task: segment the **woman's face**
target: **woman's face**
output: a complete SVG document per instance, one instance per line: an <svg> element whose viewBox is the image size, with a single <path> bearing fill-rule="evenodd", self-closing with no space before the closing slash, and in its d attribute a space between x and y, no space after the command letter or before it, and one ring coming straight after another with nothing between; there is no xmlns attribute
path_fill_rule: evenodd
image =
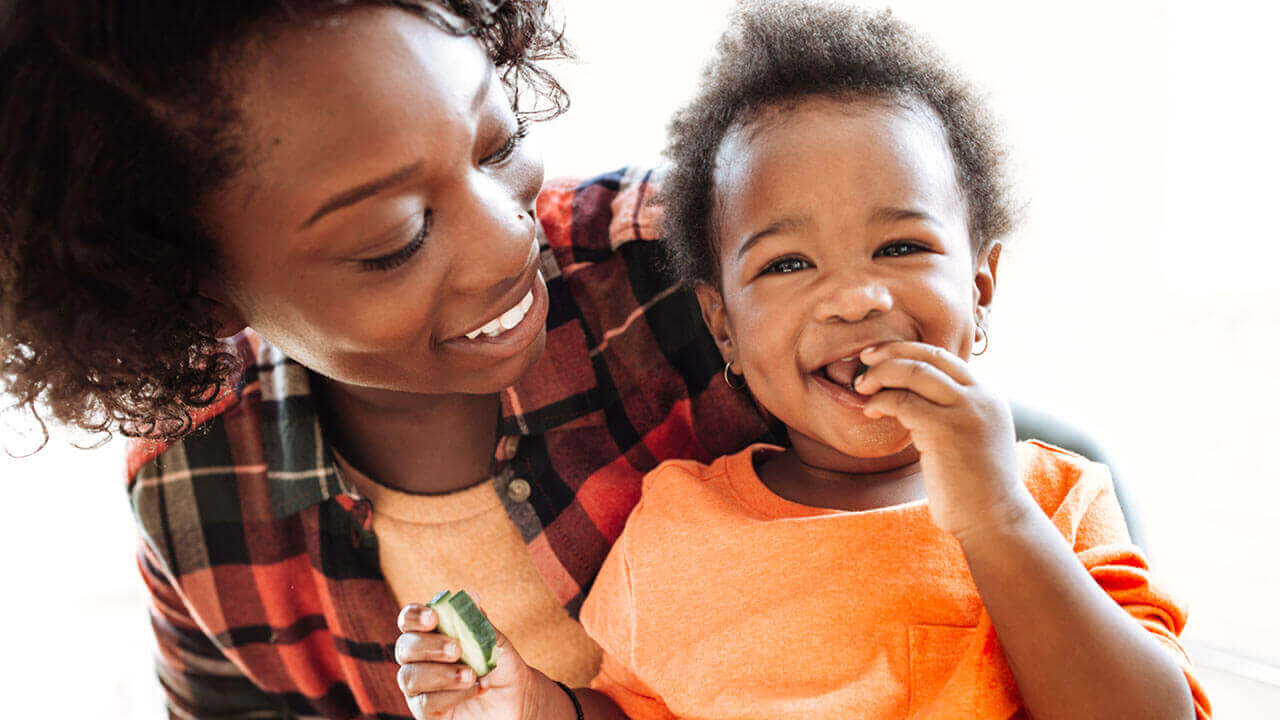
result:
<svg viewBox="0 0 1280 720"><path fill-rule="evenodd" d="M992 297L997 253L984 252L975 263L967 229L965 204L956 183L951 156L937 122L923 112L865 101L839 102L816 97L770 113L727 137L718 156L715 178L721 288L699 287L699 297L709 326L759 402L788 426L796 448L829 467L840 467L840 457L880 458L908 449L909 433L893 418L870 419L862 414L860 397L847 388L862 348L899 340L926 342L967 358L974 338L977 319L986 313Z"/></svg>
<svg viewBox="0 0 1280 720"><path fill-rule="evenodd" d="M451 36L422 18L394 9L358 9L338 15L318 25L299 26L249 48L236 76L247 168L210 197L199 213L218 241L226 282L205 290L218 303L223 327L231 333L248 324L298 362L329 378L355 386L421 393L492 393L514 382L540 354L545 340L546 286L539 275L534 204L543 179L541 159L523 142L523 131L484 48L473 38Z"/></svg>

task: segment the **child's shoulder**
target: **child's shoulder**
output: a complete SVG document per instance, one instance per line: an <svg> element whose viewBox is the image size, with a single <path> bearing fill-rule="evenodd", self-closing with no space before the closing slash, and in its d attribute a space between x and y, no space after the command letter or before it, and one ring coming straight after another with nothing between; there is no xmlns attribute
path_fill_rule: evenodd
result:
<svg viewBox="0 0 1280 720"><path fill-rule="evenodd" d="M1111 477L1107 466L1070 451L1040 440L1031 439L1017 443L1017 452L1020 475L1023 481L1042 508L1051 515L1072 498L1078 496L1092 498L1101 493L1113 492Z"/></svg>
<svg viewBox="0 0 1280 720"><path fill-rule="evenodd" d="M718 458L710 463L705 463L691 459L669 459L662 462L643 477L642 498L653 496L661 493L676 492L692 484L701 484L724 473L725 457Z"/></svg>
<svg viewBox="0 0 1280 720"><path fill-rule="evenodd" d="M637 511L657 512L662 513L701 511L734 505L730 475L745 462L749 463L751 455L763 448L772 447L756 443L736 453L722 456L708 463L690 459L671 459L664 461L644 476L640 501Z"/></svg>

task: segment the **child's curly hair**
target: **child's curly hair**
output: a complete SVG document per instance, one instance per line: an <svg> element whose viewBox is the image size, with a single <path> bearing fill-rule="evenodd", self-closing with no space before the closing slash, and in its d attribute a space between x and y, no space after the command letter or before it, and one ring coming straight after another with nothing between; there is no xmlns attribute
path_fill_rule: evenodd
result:
<svg viewBox="0 0 1280 720"><path fill-rule="evenodd" d="M193 214L204 196L243 166L227 67L245 41L352 6L383 5L415 12L454 34L472 34L483 42L519 107L519 87L531 88L541 103L521 111L546 118L567 108L567 95L539 63L568 55L561 31L548 15L547 0L273 0L249 3L220 0L20 0L0 6L0 339L0 388L43 423L44 407L53 419L94 431L172 439L191 430L190 409L216 401L238 369L238 361L216 337L207 302L197 293L198 282L218 272L214 245Z"/></svg>
<svg viewBox="0 0 1280 720"><path fill-rule="evenodd" d="M672 118L666 155L673 163L658 200L665 206L666 248L672 270L687 282L719 283L718 251L713 218L716 200L714 178L716 157L727 134L752 122L761 112L817 95L839 99L868 98L907 103L929 110L940 122L953 157L957 182L967 203L969 233L975 250L1010 231L1014 220L1004 168L1004 151L997 138L997 126L967 83L924 41L887 11L875 15L852 7L811 1L784 0L743 4L734 15L703 75L697 96Z"/></svg>

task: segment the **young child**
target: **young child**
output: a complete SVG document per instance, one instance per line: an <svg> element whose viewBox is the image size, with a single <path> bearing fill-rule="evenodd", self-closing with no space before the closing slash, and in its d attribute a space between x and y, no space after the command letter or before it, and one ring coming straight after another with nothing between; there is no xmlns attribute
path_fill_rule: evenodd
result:
<svg viewBox="0 0 1280 720"><path fill-rule="evenodd" d="M594 685L631 718L1206 718L1210 708L1176 639L1186 620L1182 607L1155 585L1141 552L1130 543L1106 468L1042 443L1015 444L1009 409L965 364L977 345L985 346L1003 236L1012 224L993 125L968 87L900 21L843 7L790 2L753 5L738 13L696 98L673 122L672 170L663 191L675 265L696 288L704 318L725 359L725 381L744 389L788 430L792 447L755 446L712 463L668 462L646 477L642 498L594 584L580 617L605 654ZM576 717L568 698L522 664L509 647L497 670L472 689L416 696L421 706L467 718L484 703L489 717ZM576 716L609 717L613 711L588 691Z"/></svg>

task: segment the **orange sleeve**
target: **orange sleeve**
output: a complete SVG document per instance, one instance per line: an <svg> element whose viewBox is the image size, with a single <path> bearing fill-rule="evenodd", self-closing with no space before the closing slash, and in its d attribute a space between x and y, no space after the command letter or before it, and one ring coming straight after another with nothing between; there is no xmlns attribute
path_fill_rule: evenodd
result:
<svg viewBox="0 0 1280 720"><path fill-rule="evenodd" d="M633 720L676 720L677 716L672 713L662 700L654 695L624 664L620 663L606 652L602 657L601 668L590 686L610 697L627 716Z"/></svg>
<svg viewBox="0 0 1280 720"><path fill-rule="evenodd" d="M1211 719L1211 706L1202 686L1194 673L1189 657L1178 641L1187 621L1186 607L1158 584L1141 549L1132 543L1106 466L1091 463L1055 515L1054 521L1070 538L1069 527L1074 526L1074 549L1093 579L1128 613L1165 646L1183 671L1190 687L1199 720ZM1067 517L1073 504L1083 508L1083 515L1073 519Z"/></svg>
<svg viewBox="0 0 1280 720"><path fill-rule="evenodd" d="M630 573L626 555L627 532L623 532L606 559L581 609L580 620L589 635L600 645L603 652L601 668L590 686L611 698L631 720L672 720L676 718L658 695L637 676L631 662L633 657L635 612Z"/></svg>

